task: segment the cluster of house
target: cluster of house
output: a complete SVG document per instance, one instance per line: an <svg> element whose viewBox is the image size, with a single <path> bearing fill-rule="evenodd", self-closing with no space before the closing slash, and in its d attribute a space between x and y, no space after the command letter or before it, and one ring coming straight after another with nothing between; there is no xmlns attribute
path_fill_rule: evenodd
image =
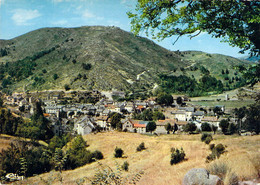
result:
<svg viewBox="0 0 260 185"><path fill-rule="evenodd" d="M177 125L180 131L184 125L191 122L196 124L197 128L200 128L202 123L206 122L218 127L221 119L214 115L210 116L206 116L205 110L198 110L194 107L185 106L185 107L180 106L176 103L174 106L168 107L162 107L156 103L153 99L145 101L135 100L137 101L117 102L108 99L104 96L101 96L100 93L95 91L95 92L84 94L84 96L94 96L100 100L96 103L80 103L80 99L82 99L83 93L77 93L63 94L59 92L55 94L45 93L45 96L40 96L42 101L43 103L42 109L44 110L44 116L51 121L54 133L58 135L73 131L82 135L88 134L95 130L112 130L111 125L111 120L108 114L114 112L124 114L125 118L121 120L122 124L122 130L130 132L146 133L146 127L149 122L147 121L136 120L132 119L132 113L140 113L147 109L160 109L165 116L165 120L160 120L156 121L156 129L154 132L158 134L167 134L166 125L169 124L172 126ZM15 93L11 96L6 96L6 103L23 107L25 112L27 111L32 115L34 111L33 102L38 101L36 97L40 97L38 96L29 96L22 93ZM64 99L79 100L64 103ZM117 92L116 96L122 96L124 95ZM224 112L224 106L220 106L221 110Z"/></svg>

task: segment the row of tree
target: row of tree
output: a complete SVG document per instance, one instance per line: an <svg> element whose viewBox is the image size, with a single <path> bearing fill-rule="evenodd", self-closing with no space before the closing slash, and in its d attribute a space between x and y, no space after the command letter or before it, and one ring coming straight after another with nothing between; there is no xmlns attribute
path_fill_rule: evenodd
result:
<svg viewBox="0 0 260 185"><path fill-rule="evenodd" d="M66 136L61 138L56 137L51 139L51 141L48 147L34 145L30 143L23 141L19 141L10 144L10 147L1 151L0 154L0 176L3 176L8 173L13 173L25 176L27 177L36 174L40 174L49 171L53 169L60 171L66 169L73 169L94 161L97 160L103 159L103 155L100 151L96 151L92 152L86 149L87 145L82 136L78 136L73 139L70 137ZM66 149L62 151L62 147L66 145L70 140L71 142L70 146Z"/></svg>

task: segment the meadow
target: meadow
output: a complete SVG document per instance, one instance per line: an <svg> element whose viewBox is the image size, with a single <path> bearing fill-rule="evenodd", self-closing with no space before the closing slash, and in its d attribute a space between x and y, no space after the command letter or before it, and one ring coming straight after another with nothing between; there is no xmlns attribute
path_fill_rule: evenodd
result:
<svg viewBox="0 0 260 185"><path fill-rule="evenodd" d="M200 139L201 135L171 135L153 136L130 133L116 132L107 132L105 133L92 134L83 136L89 146L86 148L92 151L99 150L103 153L104 157L100 162L103 166L108 166L116 172L117 170L117 166L121 166L126 160L129 164L129 172L121 171L122 178L131 178L140 171L144 172L138 184L143 185L147 185L158 184L162 185L172 184L176 185L181 184L184 175L192 168L208 168L215 164L225 164L238 176L239 180L245 180L257 178L259 177L260 167L260 159L259 155L260 151L260 136L241 136L235 135L231 136L219 135L214 135L212 143L216 144L221 143L226 146L227 152L223 154L220 158L210 163L206 163L206 156L210 154L209 146L201 142ZM90 184L90 181L86 178L93 178L99 167L98 161L73 170L68 170L61 173L63 184ZM51 172L27 179L24 183L27 184L45 184L48 180L52 184L60 184L56 177L59 176L58 172ZM176 165L170 165L171 147L183 148L186 154L186 160ZM124 150L124 154L123 158L114 158L114 150L116 146L121 148ZM139 152L135 151L137 147L141 142L145 143L146 150Z"/></svg>

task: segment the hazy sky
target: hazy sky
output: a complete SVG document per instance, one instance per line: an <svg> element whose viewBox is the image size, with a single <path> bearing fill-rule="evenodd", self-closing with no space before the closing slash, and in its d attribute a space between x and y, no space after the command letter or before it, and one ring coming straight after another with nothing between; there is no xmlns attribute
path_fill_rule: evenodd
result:
<svg viewBox="0 0 260 185"><path fill-rule="evenodd" d="M127 16L126 12L134 9L137 0L0 0L0 39L10 39L21 35L36 29L46 27L75 27L93 25L116 26L126 31L130 31L130 21ZM198 50L210 53L218 53L238 57L244 56L238 53L239 49L230 46L226 43L221 43L219 39L215 39L206 33L204 33L190 40L190 39L186 37L179 39L175 45L171 45L175 41L175 37L160 42L154 41L160 45L170 50ZM145 36L144 34L140 36Z"/></svg>

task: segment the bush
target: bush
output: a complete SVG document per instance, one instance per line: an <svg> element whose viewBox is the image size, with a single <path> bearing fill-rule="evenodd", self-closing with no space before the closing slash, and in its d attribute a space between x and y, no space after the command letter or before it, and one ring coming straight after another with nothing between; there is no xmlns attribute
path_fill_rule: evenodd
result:
<svg viewBox="0 0 260 185"><path fill-rule="evenodd" d="M209 136L205 139L205 143L208 144L213 140L212 136L211 135Z"/></svg>
<svg viewBox="0 0 260 185"><path fill-rule="evenodd" d="M102 152L101 152L97 150L92 153L93 157L94 158L98 160L103 159L104 158Z"/></svg>
<svg viewBox="0 0 260 185"><path fill-rule="evenodd" d="M123 170L128 171L129 169L129 164L126 160L121 167Z"/></svg>
<svg viewBox="0 0 260 185"><path fill-rule="evenodd" d="M213 139L211 134L203 133L201 137L201 141L207 143L205 144L209 144Z"/></svg>
<svg viewBox="0 0 260 185"><path fill-rule="evenodd" d="M206 162L209 162L215 160L215 159L220 157L221 155L222 154L226 152L225 149L225 147L221 144L217 144L219 145L214 146L216 145L210 145L210 150L211 148L212 153L206 157Z"/></svg>
<svg viewBox="0 0 260 185"><path fill-rule="evenodd" d="M137 148L136 150L139 151L145 150L146 149L143 141Z"/></svg>
<svg viewBox="0 0 260 185"><path fill-rule="evenodd" d="M175 150L175 148L171 148L171 153L172 151L170 163L171 165L176 164L184 160L185 156L185 153L182 147L180 150L176 148Z"/></svg>
<svg viewBox="0 0 260 185"><path fill-rule="evenodd" d="M64 87L66 91L70 90L70 88L68 84L65 84Z"/></svg>
<svg viewBox="0 0 260 185"><path fill-rule="evenodd" d="M217 155L217 157L218 157L225 152L225 146L224 148L223 144L220 144L216 145L216 147L214 149Z"/></svg>
<svg viewBox="0 0 260 185"><path fill-rule="evenodd" d="M115 150L115 154L113 155L117 158L121 158L123 155L124 151L120 148L116 147Z"/></svg>
<svg viewBox="0 0 260 185"><path fill-rule="evenodd" d="M58 75L55 73L53 76L54 81L55 80L58 79Z"/></svg>
<svg viewBox="0 0 260 185"><path fill-rule="evenodd" d="M211 144L210 143L209 148L211 151L214 149L215 145L216 144Z"/></svg>
<svg viewBox="0 0 260 185"><path fill-rule="evenodd" d="M92 66L91 65L90 63L84 64L86 63L82 63L82 65L83 69L88 70L90 70Z"/></svg>
<svg viewBox="0 0 260 185"><path fill-rule="evenodd" d="M122 173L120 168L117 164L117 171L113 171L113 169L109 166L98 163L99 166L97 168L93 178L90 178L79 179L79 182L76 184L83 184L84 180L87 179L92 183L87 183L90 184L115 184L119 185L128 184L137 184L144 173L143 171L136 172L135 174L126 177L122 177Z"/></svg>

